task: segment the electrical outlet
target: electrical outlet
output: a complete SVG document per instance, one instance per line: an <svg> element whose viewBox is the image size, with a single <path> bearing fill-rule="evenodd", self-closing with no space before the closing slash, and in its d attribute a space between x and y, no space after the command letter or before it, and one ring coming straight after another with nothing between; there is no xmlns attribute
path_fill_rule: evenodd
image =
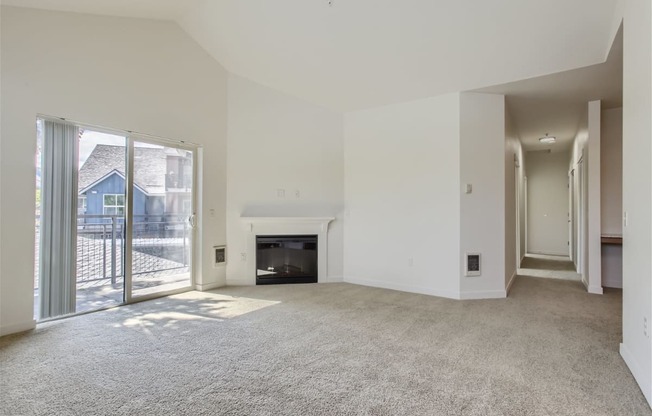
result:
<svg viewBox="0 0 652 416"><path fill-rule="evenodd" d="M245 261L247 260L247 256L246 253L243 252L239 254L241 254L241 261Z"/></svg>
<svg viewBox="0 0 652 416"><path fill-rule="evenodd" d="M295 196L298 200L301 196L301 194L300 190L295 190Z"/></svg>
<svg viewBox="0 0 652 416"><path fill-rule="evenodd" d="M285 198L285 189L277 189L277 197L280 198Z"/></svg>
<svg viewBox="0 0 652 416"><path fill-rule="evenodd" d="M409 259L408 257L408 267L413 267L414 265L414 260L411 256Z"/></svg>

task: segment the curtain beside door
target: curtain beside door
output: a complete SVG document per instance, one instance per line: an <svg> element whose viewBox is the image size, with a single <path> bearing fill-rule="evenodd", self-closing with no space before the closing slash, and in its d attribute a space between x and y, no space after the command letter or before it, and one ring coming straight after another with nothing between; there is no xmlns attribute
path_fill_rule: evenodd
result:
<svg viewBox="0 0 652 416"><path fill-rule="evenodd" d="M76 267L77 249L76 237L77 209L78 151L79 127L62 122L44 120L44 132L41 179L42 183L41 209L40 260L39 287L40 319L74 313L76 305Z"/></svg>

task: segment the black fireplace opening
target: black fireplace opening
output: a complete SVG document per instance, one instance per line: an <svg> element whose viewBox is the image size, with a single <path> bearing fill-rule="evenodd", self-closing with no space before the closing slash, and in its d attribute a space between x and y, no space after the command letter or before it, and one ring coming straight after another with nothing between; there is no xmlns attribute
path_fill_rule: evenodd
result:
<svg viewBox="0 0 652 416"><path fill-rule="evenodd" d="M316 283L318 279L317 247L318 235L285 235L281 236L256 236L256 285L269 284L308 283Z"/></svg>

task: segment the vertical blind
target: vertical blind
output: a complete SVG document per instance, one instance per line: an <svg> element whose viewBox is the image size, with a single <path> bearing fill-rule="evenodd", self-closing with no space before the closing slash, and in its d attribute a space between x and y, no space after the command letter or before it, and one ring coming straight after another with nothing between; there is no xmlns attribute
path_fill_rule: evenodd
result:
<svg viewBox="0 0 652 416"><path fill-rule="evenodd" d="M78 142L79 130L76 126L62 122L45 120L42 158L42 168L41 179L42 183L39 290L40 318L43 319L75 312L76 298L76 237L78 158Z"/></svg>

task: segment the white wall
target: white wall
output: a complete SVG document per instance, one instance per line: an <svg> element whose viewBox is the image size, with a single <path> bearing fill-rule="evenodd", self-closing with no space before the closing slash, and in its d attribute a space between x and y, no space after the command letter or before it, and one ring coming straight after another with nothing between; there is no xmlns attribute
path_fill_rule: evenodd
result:
<svg viewBox="0 0 652 416"><path fill-rule="evenodd" d="M199 268L199 283L205 287L225 284L224 270L212 268L211 246L226 243L225 220L226 170L226 72L175 24L157 21L93 16L3 7L1 16L2 84L1 144L2 150L0 166L2 194L1 208L0 331L6 333L30 328L33 323L34 215L36 116L40 113L97 125L190 141L203 145L203 186L199 213L201 237L204 249ZM216 211L215 217L202 217L210 208Z"/></svg>
<svg viewBox="0 0 652 416"><path fill-rule="evenodd" d="M459 296L460 182L459 139L460 97L458 93L345 114L344 128L345 146L345 201L346 209L344 239L344 276L348 282L455 298Z"/></svg>
<svg viewBox="0 0 652 416"><path fill-rule="evenodd" d="M524 155L521 142L517 134L507 108L505 114L505 153L504 157L505 165L505 287L508 291L515 278L521 260L525 253L525 238L524 187L525 165Z"/></svg>
<svg viewBox="0 0 652 416"><path fill-rule="evenodd" d="M571 156L567 150L548 152L536 151L526 152L526 157L528 185L527 205L528 209L527 221L528 233L528 253L564 256L568 255L568 211L569 205L568 182L568 164Z"/></svg>
<svg viewBox="0 0 652 416"><path fill-rule="evenodd" d="M572 146L569 170L575 172L574 179L573 196L575 208L574 224L577 234L577 241L572 249L576 256L575 261L584 284L589 293L602 294L602 262L600 202L601 174L600 176L601 116L600 101L592 101L587 104L587 110L581 122Z"/></svg>
<svg viewBox="0 0 652 416"><path fill-rule="evenodd" d="M460 293L461 298L484 298L505 296L505 157L505 101L503 95L468 93L462 93L460 100L460 185L460 266L461 270ZM481 253L481 276L471 277L464 276L465 253ZM473 187L471 193L465 193L466 183Z"/></svg>
<svg viewBox="0 0 652 416"><path fill-rule="evenodd" d="M652 90L652 8L650 0L627 0L625 5L624 28L623 120L623 211L627 213L628 223L623 229L623 341L621 345L621 353L649 402L652 402L652 351L650 339L650 319L652 311L652 246L651 242L652 232ZM647 335L643 330L644 318L648 323Z"/></svg>
<svg viewBox="0 0 652 416"><path fill-rule="evenodd" d="M616 108L602 111L601 154L600 164L601 168L601 226L603 234L616 235L622 235L622 193L623 163L622 108Z"/></svg>
<svg viewBox="0 0 652 416"><path fill-rule="evenodd" d="M601 138L601 225L602 233L606 235L622 235L622 108L616 108L602 111ZM622 246L616 245L602 245L602 278L603 286L609 287L622 288Z"/></svg>
<svg viewBox="0 0 652 416"><path fill-rule="evenodd" d="M229 75L228 84L228 128L227 243L228 247L227 280L228 284L255 284L255 276L249 276L245 272L247 262L242 260L241 253L245 253L248 261L254 261L256 254L247 252L246 235L240 216L331 216L337 219L330 224L328 243L328 281L342 280L343 270L343 231L344 167L342 115L285 95L237 76ZM277 192L284 189L285 197L279 197Z"/></svg>
<svg viewBox="0 0 652 416"><path fill-rule="evenodd" d="M589 252L588 259L588 281L589 285L588 289L589 293L603 294L602 284L601 241L601 175L600 167L601 163L601 101L592 101L588 103L588 181L588 242L587 247Z"/></svg>
<svg viewBox="0 0 652 416"><path fill-rule="evenodd" d="M571 241L571 246L572 256L578 272L582 274L583 281L586 281L586 255L584 244L587 237L586 224L582 221L586 216L586 211L582 205L581 199L586 197L586 180L588 173L587 164L584 159L588 138L588 106L587 106L572 144L571 153L571 157L568 170L574 173L572 177L573 183L572 187L573 209L572 216L574 237Z"/></svg>

